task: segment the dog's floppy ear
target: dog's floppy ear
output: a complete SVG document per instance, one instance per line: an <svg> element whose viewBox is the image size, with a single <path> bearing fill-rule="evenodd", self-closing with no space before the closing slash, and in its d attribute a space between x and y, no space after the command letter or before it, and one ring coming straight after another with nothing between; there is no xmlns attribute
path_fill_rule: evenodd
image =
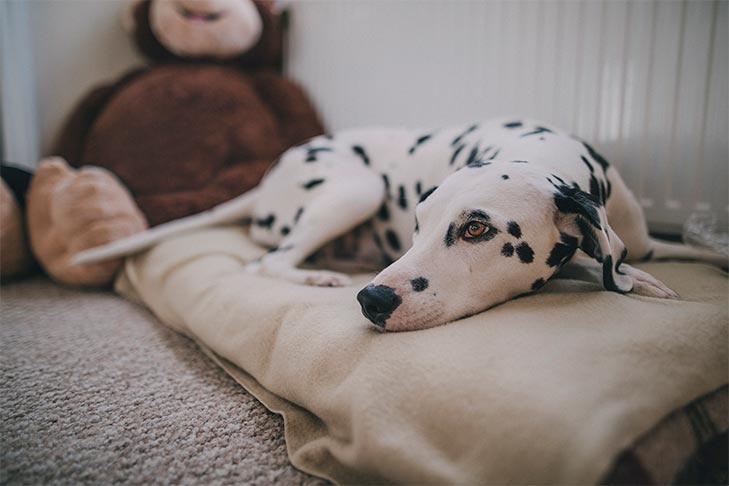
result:
<svg viewBox="0 0 729 486"><path fill-rule="evenodd" d="M625 246L618 236L609 225L607 220L606 211L599 198L583 191L577 187L564 184L554 185L555 223L561 232L577 237L579 248L588 255L602 264L602 274L603 286L608 290L624 293L631 291L633 287L633 279L620 272L620 267L627 253Z"/></svg>

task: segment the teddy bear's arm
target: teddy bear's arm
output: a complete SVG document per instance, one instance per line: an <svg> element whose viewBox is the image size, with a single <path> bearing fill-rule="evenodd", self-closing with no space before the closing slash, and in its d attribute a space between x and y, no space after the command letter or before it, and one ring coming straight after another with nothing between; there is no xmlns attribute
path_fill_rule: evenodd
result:
<svg viewBox="0 0 729 486"><path fill-rule="evenodd" d="M271 70L264 70L255 73L253 77L256 88L263 101L269 106L276 117L286 146L292 146L313 137L324 133L324 127L312 103L301 87L292 81Z"/></svg>
<svg viewBox="0 0 729 486"><path fill-rule="evenodd" d="M132 199L128 191L112 173L97 167L89 167L77 170L71 168L59 156L42 160L36 171L27 194L27 225L31 249L41 265L51 277L60 282L74 285L101 286L110 284L121 265L121 259L82 265L72 264L72 257L80 251L108 243L144 230L147 226L146 220Z"/></svg>
<svg viewBox="0 0 729 486"><path fill-rule="evenodd" d="M81 99L67 118L58 135L54 144L53 153L64 158L72 165L80 163L87 136L92 125L103 108L118 89L146 70L140 67L129 72L115 82L99 86L91 90L86 96Z"/></svg>

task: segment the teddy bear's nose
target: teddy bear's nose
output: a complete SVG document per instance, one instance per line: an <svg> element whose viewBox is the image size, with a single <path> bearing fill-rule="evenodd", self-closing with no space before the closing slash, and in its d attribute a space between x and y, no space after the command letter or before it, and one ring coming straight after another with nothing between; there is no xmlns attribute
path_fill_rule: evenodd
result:
<svg viewBox="0 0 729 486"><path fill-rule="evenodd" d="M361 306L362 312L364 316L377 326L383 329L385 328L386 320L390 317L392 313L402 302L402 298L390 287L383 285L376 285L370 284L358 293L357 299Z"/></svg>

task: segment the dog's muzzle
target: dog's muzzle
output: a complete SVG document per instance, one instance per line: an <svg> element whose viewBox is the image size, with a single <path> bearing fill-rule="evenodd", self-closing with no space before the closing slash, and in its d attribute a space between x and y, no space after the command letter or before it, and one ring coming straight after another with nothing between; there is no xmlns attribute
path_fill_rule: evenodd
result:
<svg viewBox="0 0 729 486"><path fill-rule="evenodd" d="M392 313L402 302L402 298L390 287L383 285L376 285L370 284L357 294L357 299L361 306L363 315L369 319L375 325L384 330L386 321L390 317Z"/></svg>

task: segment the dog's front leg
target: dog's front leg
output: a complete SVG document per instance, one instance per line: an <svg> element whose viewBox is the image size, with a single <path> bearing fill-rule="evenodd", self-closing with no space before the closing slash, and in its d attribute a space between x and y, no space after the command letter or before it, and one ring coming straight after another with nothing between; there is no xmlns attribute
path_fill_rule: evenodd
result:
<svg viewBox="0 0 729 486"><path fill-rule="evenodd" d="M295 268L306 258L327 243L346 233L372 217L381 205L385 195L384 182L380 176L364 166L351 164L344 164L333 169L324 182L315 187L316 192L303 209L301 215L296 224L281 241L278 247L267 254L258 261L247 265L248 272L279 278L302 284L320 286L343 286L351 284L349 277L343 274L324 270L307 270Z"/></svg>
<svg viewBox="0 0 729 486"><path fill-rule="evenodd" d="M620 266L620 272L630 277L633 283L633 287L630 292L635 294L659 298L676 299L680 296L662 282L646 272L631 266L623 262ZM578 253L572 259L558 274L558 278L569 278L593 282L602 284L604 277L604 269L602 265L594 260Z"/></svg>

